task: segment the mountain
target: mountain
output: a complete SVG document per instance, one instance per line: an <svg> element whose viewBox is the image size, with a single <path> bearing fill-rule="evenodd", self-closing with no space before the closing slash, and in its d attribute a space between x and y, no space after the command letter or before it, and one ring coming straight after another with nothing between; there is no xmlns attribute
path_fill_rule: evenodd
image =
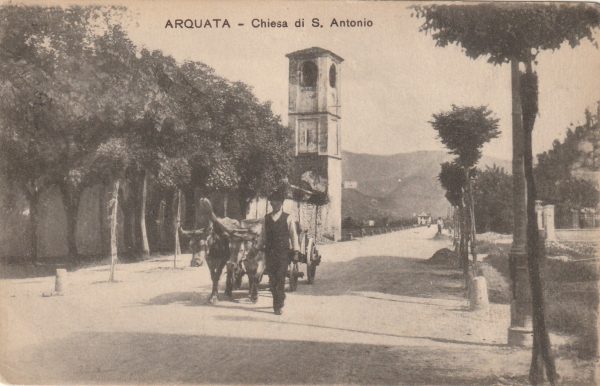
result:
<svg viewBox="0 0 600 386"><path fill-rule="evenodd" d="M434 216L445 216L449 205L444 196L444 191L437 180L440 169L440 164L451 160L453 156L443 151L420 151L408 153L402 153L390 155L376 155L347 152L343 152L342 173L344 181L357 181L357 189L343 189L342 196L342 216L358 219L369 219L385 217L392 219L411 216L415 213L424 211L430 213ZM479 167L491 166L495 164L510 172L511 168L510 161L484 156L479 163Z"/></svg>

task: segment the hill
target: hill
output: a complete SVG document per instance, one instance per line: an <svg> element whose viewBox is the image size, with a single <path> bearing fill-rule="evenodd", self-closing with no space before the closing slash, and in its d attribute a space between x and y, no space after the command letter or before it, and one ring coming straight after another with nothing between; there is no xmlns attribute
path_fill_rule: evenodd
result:
<svg viewBox="0 0 600 386"><path fill-rule="evenodd" d="M376 155L347 152L343 153L342 171L344 181L352 180L357 182L357 189L344 189L342 195L342 217L351 217L357 219L362 219L388 217L391 219L411 216L415 213L423 211L429 212L436 216L446 216L448 204L444 196L444 192L437 179L441 163L451 160L453 156L443 151L419 151L410 153L402 153L391 155ZM479 167L491 166L495 164L510 171L510 161L484 156L480 162Z"/></svg>

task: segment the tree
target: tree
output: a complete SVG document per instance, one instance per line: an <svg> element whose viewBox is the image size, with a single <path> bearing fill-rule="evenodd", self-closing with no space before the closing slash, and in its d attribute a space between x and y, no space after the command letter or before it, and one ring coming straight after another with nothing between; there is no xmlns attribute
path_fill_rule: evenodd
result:
<svg viewBox="0 0 600 386"><path fill-rule="evenodd" d="M434 114L431 123L432 127L438 132L438 136L442 143L449 149L451 154L457 155L453 168L446 166L446 173L456 172L457 165L462 171L464 183L460 197L464 203L460 206L463 210L462 219L464 223L461 234L461 246L467 249L470 244L473 261L474 274L477 275L477 256L475 250L475 238L476 230L474 214L474 203L471 180L475 166L482 154L481 149L483 145L500 134L498 127L498 119L491 117L493 113L484 106L476 107L461 107L453 105L451 111ZM455 195L456 182L452 180L453 184L448 187L453 189L448 191ZM460 252L465 253L466 249ZM463 263L467 263L463 258ZM465 272L469 272L467 267Z"/></svg>
<svg viewBox="0 0 600 386"><path fill-rule="evenodd" d="M3 94L2 103L2 143L7 159L7 177L18 184L29 202L30 232L31 238L30 259L35 260L37 256L37 223L38 203L41 193L59 179L58 169L63 160L59 151L67 147L61 136L65 128L63 105L57 99L56 87L65 86L57 81L57 70L54 65L54 61L58 55L54 50L59 39L71 53L82 47L75 44L66 47L65 40L69 40L70 35L63 37L58 36L65 30L66 24L82 17L81 13L73 13L67 14L59 8L51 8L47 10L37 7L28 8L13 6L0 8L1 27L0 36L0 47L1 77ZM86 33L80 28L74 27L72 33L82 35ZM41 20L45 12L45 19Z"/></svg>
<svg viewBox="0 0 600 386"><path fill-rule="evenodd" d="M469 275L468 252L466 243L467 239L466 236L468 232L466 228L466 220L464 193L466 185L464 170L456 161L452 162L446 162L441 164L441 170L438 176L441 185L446 190L445 197L456 210L458 217L458 225L457 229L458 237L458 242L457 249L459 256L459 262L462 267L466 286L470 285L468 281Z"/></svg>
<svg viewBox="0 0 600 386"><path fill-rule="evenodd" d="M1 103L0 124L0 153L4 160L3 164L6 168L6 175L9 181L23 192L29 205L29 258L32 262L36 261L38 256L37 237L39 202L41 194L52 185L53 175L53 165L57 163L56 154L53 150L54 138L50 130L46 130L42 122L46 120L47 112L43 103L44 94L37 94L36 90L25 87L25 89L3 90L0 96ZM30 108L23 108L31 103Z"/></svg>
<svg viewBox="0 0 600 386"><path fill-rule="evenodd" d="M231 155L239 181L237 186L243 216L245 216L250 201L258 195L266 196L279 184L281 180L288 177L292 158L292 144L290 131L280 124L280 118L274 115L269 103L260 103L253 94L250 87L240 82L234 82L227 91L224 106L225 120L222 124L223 134L221 141L224 151Z"/></svg>
<svg viewBox="0 0 600 386"><path fill-rule="evenodd" d="M110 268L109 281L113 282L115 278L115 268L118 260L117 237L117 220L119 200L119 191L121 182L124 176L126 166L129 162L129 154L126 142L123 138L110 138L106 142L101 144L93 155L93 159L90 168L97 171L98 174L104 174L110 183L110 198L108 201L108 210L110 221L109 232L110 254L110 259L111 263Z"/></svg>
<svg viewBox="0 0 600 386"><path fill-rule="evenodd" d="M131 53L131 45L120 28L110 22L114 14L120 12L120 8L104 7L28 7L11 6L2 8L3 26L10 32L2 34L3 58L5 74L27 82L6 81L14 88L33 88L42 99L43 108L47 113L43 120L37 119L36 130L41 133L48 132L53 139L45 144L54 153L51 160L46 159L45 176L49 183L58 186L67 216L67 241L70 258L78 258L76 235L79 201L83 188L90 183L85 167L90 155L98 145L109 137L114 117L114 99L123 94L122 89L114 88L114 81L121 73L123 60L119 63L114 57L127 60L127 53ZM40 115L24 103L24 114ZM18 115L15 120L25 123ZM36 79L35 83L28 82L27 79ZM29 139L35 141L35 136Z"/></svg>
<svg viewBox="0 0 600 386"><path fill-rule="evenodd" d="M482 170L478 170L474 182L473 189L475 205L475 216L479 231L486 232L510 233L512 225L512 210L511 203L512 177L502 168L495 165Z"/></svg>
<svg viewBox="0 0 600 386"><path fill-rule="evenodd" d="M600 171L600 162L596 161L600 153L600 123L598 123L598 116L586 110L585 114L586 120L585 124L567 130L564 141L554 140L552 149L537 155L538 162L534 169L538 190L538 198L544 201L556 205L557 223L570 224L571 210L579 210L586 207L590 208L596 207L600 198L600 193L592 183L579 177L577 171Z"/></svg>
<svg viewBox="0 0 600 386"><path fill-rule="evenodd" d="M600 10L592 5L580 3L576 5L566 4L518 4L437 5L419 6L415 8L417 16L425 19L420 30L431 34L437 45L443 47L453 43L461 46L469 58L487 57L488 62L496 65L511 62L513 110L513 135L519 135L523 130L524 162L527 197L526 207L527 219L527 259L532 297L533 311L534 342L530 372L530 381L536 385L543 380L543 365L551 385L556 383L556 372L544 316L543 284L540 277L539 260L543 252L539 247L539 243L534 202L536 190L533 174L531 136L537 111L537 76L533 71L533 65L539 52L543 50L557 50L566 42L572 47L577 47L584 38L594 42L593 31L600 26ZM519 74L519 62L525 63L526 74Z"/></svg>

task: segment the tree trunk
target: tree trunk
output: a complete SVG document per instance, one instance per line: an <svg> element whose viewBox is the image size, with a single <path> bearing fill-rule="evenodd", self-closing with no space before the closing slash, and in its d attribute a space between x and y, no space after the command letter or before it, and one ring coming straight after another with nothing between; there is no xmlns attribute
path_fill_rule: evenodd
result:
<svg viewBox="0 0 600 386"><path fill-rule="evenodd" d="M137 257L138 251L136 239L137 229L136 223L137 218L136 203L136 185L132 179L129 179L120 184L119 197L120 204L123 214L123 233L126 252L125 254L121 253L122 257L125 256L129 259Z"/></svg>
<svg viewBox="0 0 600 386"><path fill-rule="evenodd" d="M117 225L118 207L118 203L120 184L120 179L115 179L112 183L112 187L111 198L109 202L110 214L110 229L109 233L111 262L109 280L110 282L114 282L115 267L117 262L118 257L117 242Z"/></svg>
<svg viewBox="0 0 600 386"><path fill-rule="evenodd" d="M239 194L239 200L238 200L240 207L241 217L242 219L246 219L248 214L248 210L250 202L251 201L247 199L241 194Z"/></svg>
<svg viewBox="0 0 600 386"><path fill-rule="evenodd" d="M462 201L460 210L461 212L461 220L460 225L461 225L459 245L460 245L460 259L462 263L463 272L465 283L465 289L468 290L470 285L469 265L468 248L468 239L469 235L468 228L467 209Z"/></svg>
<svg viewBox="0 0 600 386"><path fill-rule="evenodd" d="M174 226L176 214L176 191L172 191L166 192L165 201L165 220L164 224L165 246L165 251L170 255L173 251L173 246L175 241L173 237L174 233L171 228Z"/></svg>
<svg viewBox="0 0 600 386"><path fill-rule="evenodd" d="M225 192L223 198L223 217L228 217L228 194L229 193Z"/></svg>
<svg viewBox="0 0 600 386"><path fill-rule="evenodd" d="M67 183L61 183L59 187L66 216L67 234L66 233L69 259L72 262L76 262L79 257L76 240L77 227L79 203L81 194L80 190L68 185Z"/></svg>
<svg viewBox="0 0 600 386"><path fill-rule="evenodd" d="M29 206L29 228L30 233L29 252L29 259L31 263L35 263L38 258L38 237L39 209L39 198L40 194L37 192L32 192L27 195Z"/></svg>
<svg viewBox="0 0 600 386"><path fill-rule="evenodd" d="M158 246L159 251L161 252L165 251L166 241L165 228L165 220L166 202L163 198L159 202L159 207L157 213L157 233L159 241Z"/></svg>
<svg viewBox="0 0 600 386"><path fill-rule="evenodd" d="M99 190L98 197L98 220L99 224L100 246L100 254L102 258L110 257L110 230L109 232L110 224L110 213L109 206L107 202L107 194L108 194L106 185L104 183L100 183L98 190Z"/></svg>
<svg viewBox="0 0 600 386"><path fill-rule="evenodd" d="M173 226L174 230L174 239L175 243L174 248L174 268L176 268L178 255L181 254L179 238L179 232L178 230L180 225L181 215L181 190L177 188L177 193L174 197L174 201L176 201L176 206L174 222Z"/></svg>
<svg viewBox="0 0 600 386"><path fill-rule="evenodd" d="M183 221L183 227L187 229L196 229L195 218L195 210L196 202L194 189L190 187L185 189L183 193L185 204L185 210L183 216L184 217Z"/></svg>
<svg viewBox="0 0 600 386"><path fill-rule="evenodd" d="M472 186L470 175L470 171L468 169L466 172L466 180L468 195L469 221L470 226L468 230L470 235L470 245L473 264L473 271L475 277L478 273L478 265L476 249L476 229L474 207L474 202Z"/></svg>
<svg viewBox="0 0 600 386"><path fill-rule="evenodd" d="M556 369L551 350L551 345L545 319L545 303L541 273L539 262L545 256L541 247L539 233L537 225L537 217L535 209L536 189L533 171L532 133L537 112L537 100L531 100L537 97L537 79L532 71L531 60L526 63L526 76L523 80L521 87L521 99L523 114L524 140L524 160L527 197L527 249L529 276L532 300L532 311L534 335L534 346L532 352L532 358L529 377L532 384L536 385L544 381L539 376L541 372L539 355L541 355L546 368L546 374L551 385L556 385ZM531 89L535 86L535 90Z"/></svg>
<svg viewBox="0 0 600 386"><path fill-rule="evenodd" d="M139 214L140 243L140 251L143 258L147 258L150 254L150 250L148 241L146 221L146 214L147 192L147 188L148 178L147 174L145 170L141 171L141 180Z"/></svg>
<svg viewBox="0 0 600 386"><path fill-rule="evenodd" d="M78 210L78 208L74 206L70 206L66 208L67 220L67 243L70 262L71 260L73 262L78 260L78 252L76 240Z"/></svg>

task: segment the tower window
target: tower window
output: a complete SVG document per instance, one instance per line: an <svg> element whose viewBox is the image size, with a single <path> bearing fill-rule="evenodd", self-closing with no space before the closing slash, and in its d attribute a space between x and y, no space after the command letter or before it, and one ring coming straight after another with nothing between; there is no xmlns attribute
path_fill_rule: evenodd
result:
<svg viewBox="0 0 600 386"><path fill-rule="evenodd" d="M298 120L298 153L317 153L318 139L317 121L312 119L305 120Z"/></svg>
<svg viewBox="0 0 600 386"><path fill-rule="evenodd" d="M315 87L316 85L318 74L318 69L315 63L311 61L307 61L302 63L301 70L301 86L306 87Z"/></svg>
<svg viewBox="0 0 600 386"><path fill-rule="evenodd" d="M335 88L336 86L336 76L337 78L336 68L334 64L333 63L330 67L329 72L329 83L332 88Z"/></svg>

